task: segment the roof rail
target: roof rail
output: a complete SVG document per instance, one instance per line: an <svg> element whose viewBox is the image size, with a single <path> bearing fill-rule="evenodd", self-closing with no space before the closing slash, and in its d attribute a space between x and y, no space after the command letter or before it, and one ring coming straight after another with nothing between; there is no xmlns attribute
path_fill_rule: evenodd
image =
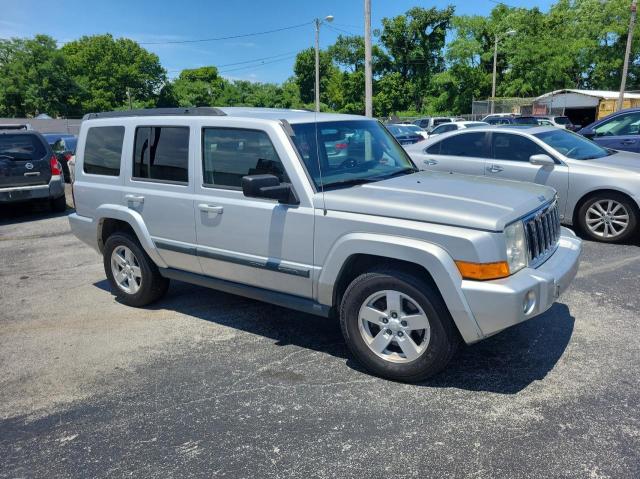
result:
<svg viewBox="0 0 640 479"><path fill-rule="evenodd" d="M156 108L131 110L113 111L94 113L89 113L84 115L83 120L106 118L133 117L144 116L226 116L226 113L218 108L212 107L194 107L192 108Z"/></svg>

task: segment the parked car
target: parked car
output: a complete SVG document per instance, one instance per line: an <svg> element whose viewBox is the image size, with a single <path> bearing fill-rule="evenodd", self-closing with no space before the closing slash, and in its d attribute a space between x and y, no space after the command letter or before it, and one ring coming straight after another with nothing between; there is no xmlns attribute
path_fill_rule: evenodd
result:
<svg viewBox="0 0 640 479"><path fill-rule="evenodd" d="M413 121L416 125L428 132L433 128L443 123L448 123L453 122L453 119L449 117L426 117Z"/></svg>
<svg viewBox="0 0 640 479"><path fill-rule="evenodd" d="M541 126L553 126L566 129L573 130L574 126L571 121L567 116L549 115L536 115L535 117L538 121Z"/></svg>
<svg viewBox="0 0 640 479"><path fill-rule="evenodd" d="M538 183L552 187L558 192L559 210L563 224L576 226L592 239L605 242L621 242L627 240L638 231L640 196L640 155L606 149L572 132L554 127L498 127L459 131L431 139L416 147L408 147L407 151L419 167L426 169Z"/></svg>
<svg viewBox="0 0 640 479"><path fill-rule="evenodd" d="M607 148L611 148L615 149L640 153L640 108L633 108L616 112L605 117L579 130L578 133L586 137Z"/></svg>
<svg viewBox="0 0 640 479"><path fill-rule="evenodd" d="M402 123L402 126L412 132L417 134L421 136L425 139L428 138L428 134L425 130L414 124L408 123L410 124L404 123Z"/></svg>
<svg viewBox="0 0 640 479"><path fill-rule="evenodd" d="M484 126L488 126L488 123L484 122L476 121L458 121L450 123L446 123L439 125L431 130L427 137L432 137L440 134L461 129L467 128L471 128Z"/></svg>
<svg viewBox="0 0 640 479"><path fill-rule="evenodd" d="M516 116L514 113L492 113L490 114L485 116L481 121L485 122L489 122L489 120L493 120L503 118L512 118Z"/></svg>
<svg viewBox="0 0 640 479"><path fill-rule="evenodd" d="M423 135L408 128L404 125L398 124L387 124L386 127L401 145L407 145L416 143L424 140L425 139Z"/></svg>
<svg viewBox="0 0 640 479"><path fill-rule="evenodd" d="M40 134L32 130L11 130L0 130L0 203L10 203L37 200L49 200L54 211L64 211L66 207L64 184L61 165L46 141Z"/></svg>
<svg viewBox="0 0 640 479"><path fill-rule="evenodd" d="M68 164L69 162L75 154L77 143L77 136L71 134L61 133L42 133L43 137L46 139L62 166L64 175L65 183L71 183L70 169Z"/></svg>
<svg viewBox="0 0 640 479"><path fill-rule="evenodd" d="M77 212L68 218L74 234L101 253L111 290L124 304L141 307L165 295L170 279L185 281L323 316L337 315L350 351L370 372L395 380L420 381L444 368L455 352L459 338L470 344L546 311L576 274L582 242L568 230L560 227L555 191L545 186L418 171L408 156L379 121L359 116L276 109L236 108L193 108L110 112L86 115L81 126L74 187ZM341 164L329 163L322 131L351 130L351 138L358 138Z"/></svg>

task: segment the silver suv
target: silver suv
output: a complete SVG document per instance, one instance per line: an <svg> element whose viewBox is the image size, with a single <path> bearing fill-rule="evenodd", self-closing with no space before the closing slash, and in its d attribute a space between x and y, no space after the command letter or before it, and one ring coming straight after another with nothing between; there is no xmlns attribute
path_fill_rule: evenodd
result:
<svg viewBox="0 0 640 479"><path fill-rule="evenodd" d="M114 293L125 305L145 306L165 294L170 279L185 281L327 317L338 315L346 342L359 361L376 375L403 381L420 381L444 368L461 341L471 344L547 310L571 281L578 268L581 243L571 231L560 226L555 190L539 185L419 171L393 137L379 122L363 117L289 110L233 108L196 108L89 114L82 123L77 151L74 190L77 212L69 217L74 234L102 254L105 271Z"/></svg>

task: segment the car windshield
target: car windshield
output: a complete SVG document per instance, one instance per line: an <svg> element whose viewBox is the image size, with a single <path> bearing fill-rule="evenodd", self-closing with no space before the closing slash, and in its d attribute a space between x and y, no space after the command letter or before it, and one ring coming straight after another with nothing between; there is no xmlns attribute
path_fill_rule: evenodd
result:
<svg viewBox="0 0 640 479"><path fill-rule="evenodd" d="M41 142L34 135L24 134L2 134L0 137L0 160L4 159L28 161L32 161L41 159L46 155L46 151Z"/></svg>
<svg viewBox="0 0 640 479"><path fill-rule="evenodd" d="M571 123L568 117L562 116L558 117L555 117L555 123L562 125L567 125Z"/></svg>
<svg viewBox="0 0 640 479"><path fill-rule="evenodd" d="M595 159L605 157L611 154L608 150L589 140L575 133L562 129L542 132L534 135L535 136L560 153L569 158L577 160L584 160Z"/></svg>
<svg viewBox="0 0 640 479"><path fill-rule="evenodd" d="M346 121L292 124L294 133L293 142L306 167L308 172L317 188L341 187L382 180L396 175L411 173L417 171L407 154L383 125L374 120L352 120Z"/></svg>
<svg viewBox="0 0 640 479"><path fill-rule="evenodd" d="M416 133L422 132L423 130L419 127L415 125L406 125L403 127L410 131Z"/></svg>
<svg viewBox="0 0 640 479"><path fill-rule="evenodd" d="M513 120L515 124L526 125L538 125L538 121L537 118L533 117L517 117Z"/></svg>
<svg viewBox="0 0 640 479"><path fill-rule="evenodd" d="M395 136L402 135L406 135L412 133L406 127L397 125L387 125L387 129Z"/></svg>

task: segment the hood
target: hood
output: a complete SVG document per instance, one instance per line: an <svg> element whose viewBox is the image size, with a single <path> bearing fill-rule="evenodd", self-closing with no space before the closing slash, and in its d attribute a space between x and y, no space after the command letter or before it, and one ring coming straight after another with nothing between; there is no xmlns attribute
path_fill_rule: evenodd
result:
<svg viewBox="0 0 640 479"><path fill-rule="evenodd" d="M503 180L449 173L423 171L382 181L325 192L325 203L328 210L341 211L427 222L492 231L502 231L507 224L533 211L554 198L556 192L551 188L531 183Z"/></svg>
<svg viewBox="0 0 640 479"><path fill-rule="evenodd" d="M617 151L613 154L602 158L589 160L582 160L580 163L610 167L640 173L640 154L623 151Z"/></svg>

